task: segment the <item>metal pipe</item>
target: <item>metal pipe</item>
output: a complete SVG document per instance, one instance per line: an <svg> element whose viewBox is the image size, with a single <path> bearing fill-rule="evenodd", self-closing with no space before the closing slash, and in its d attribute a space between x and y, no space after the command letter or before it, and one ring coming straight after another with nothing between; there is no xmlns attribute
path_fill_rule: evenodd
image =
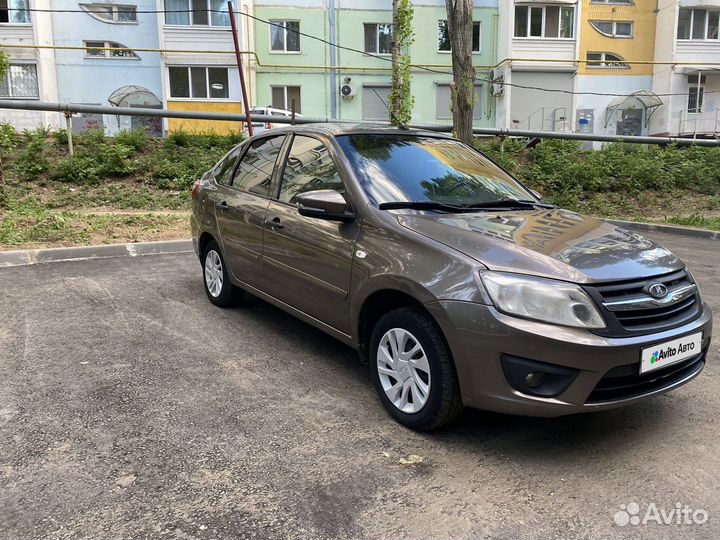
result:
<svg viewBox="0 0 720 540"><path fill-rule="evenodd" d="M247 114L216 113L123 107L112 107L63 103L11 100L0 100L0 109L43 111L65 113L80 113L189 119L247 122ZM502 128L474 128L473 133L477 135L508 137L558 139L603 142L619 142L666 145L670 144L720 147L720 139L697 139L676 137L628 136L596 135L576 133L523 130L514 130ZM324 118L301 117L295 116L295 124L328 123L342 123L376 125L387 125L387 122L351 120L339 120ZM292 124L291 117L252 114L252 120L263 123ZM429 131L449 132L453 129L451 125L412 125L408 127Z"/></svg>
<svg viewBox="0 0 720 540"><path fill-rule="evenodd" d="M227 4L230 17L233 41L238 70L244 109L247 114L250 110L250 104L248 99L243 68L241 52L239 42L233 5L233 0L228 0ZM248 115L247 120L248 132L251 137L254 134L251 115Z"/></svg>

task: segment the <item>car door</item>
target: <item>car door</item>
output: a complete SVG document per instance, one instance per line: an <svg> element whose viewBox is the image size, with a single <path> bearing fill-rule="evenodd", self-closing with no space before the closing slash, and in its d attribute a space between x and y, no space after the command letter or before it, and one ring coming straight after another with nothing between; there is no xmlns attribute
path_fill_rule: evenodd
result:
<svg viewBox="0 0 720 540"><path fill-rule="evenodd" d="M216 212L218 228L227 265L233 276L238 280L254 287L262 288L261 269L261 262L264 220L270 200L274 167L285 137L281 135L260 138L249 144L235 168L229 185L218 184L217 190L213 195Z"/></svg>
<svg viewBox="0 0 720 540"><path fill-rule="evenodd" d="M354 246L361 227L358 221L344 223L300 216L294 198L300 193L322 189L335 189L349 199L344 183L327 146L319 139L304 135L295 135L290 145L284 167L278 170L282 173L278 194L269 205L264 230L263 266L267 293L342 332L349 333L347 305Z"/></svg>

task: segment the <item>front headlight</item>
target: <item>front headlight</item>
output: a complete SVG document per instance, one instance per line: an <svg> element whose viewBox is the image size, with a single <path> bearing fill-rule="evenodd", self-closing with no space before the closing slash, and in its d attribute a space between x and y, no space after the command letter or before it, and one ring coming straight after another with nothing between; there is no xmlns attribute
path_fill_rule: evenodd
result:
<svg viewBox="0 0 720 540"><path fill-rule="evenodd" d="M548 279L493 272L481 272L482 281L496 308L500 311L510 315L566 326L598 329L606 326L604 321L593 302L579 286L564 282Z"/></svg>

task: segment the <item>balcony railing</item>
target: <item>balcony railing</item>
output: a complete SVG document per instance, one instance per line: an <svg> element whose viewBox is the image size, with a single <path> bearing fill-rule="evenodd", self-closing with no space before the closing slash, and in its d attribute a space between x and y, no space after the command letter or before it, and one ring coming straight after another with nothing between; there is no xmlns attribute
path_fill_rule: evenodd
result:
<svg viewBox="0 0 720 540"><path fill-rule="evenodd" d="M696 113L685 111L682 112L680 120L679 135L720 135L720 109L715 110Z"/></svg>

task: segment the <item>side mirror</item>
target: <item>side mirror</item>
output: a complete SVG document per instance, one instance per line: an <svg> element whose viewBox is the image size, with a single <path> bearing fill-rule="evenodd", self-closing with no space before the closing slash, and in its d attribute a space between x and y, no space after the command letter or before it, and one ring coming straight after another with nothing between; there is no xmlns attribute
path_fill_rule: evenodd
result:
<svg viewBox="0 0 720 540"><path fill-rule="evenodd" d="M354 219L354 214L348 209L348 205L344 197L337 191L328 189L311 191L299 194L295 198L299 214L308 217L333 221L339 221L345 223L351 223Z"/></svg>

